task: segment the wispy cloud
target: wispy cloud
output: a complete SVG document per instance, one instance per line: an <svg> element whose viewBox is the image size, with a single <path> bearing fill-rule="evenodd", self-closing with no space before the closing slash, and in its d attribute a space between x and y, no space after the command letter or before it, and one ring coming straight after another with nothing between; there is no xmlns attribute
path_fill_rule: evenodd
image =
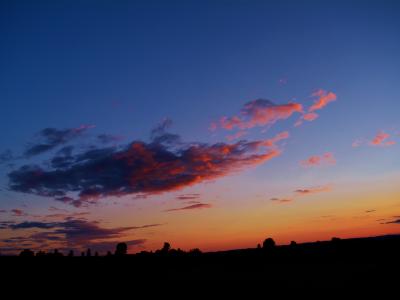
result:
<svg viewBox="0 0 400 300"><path fill-rule="evenodd" d="M318 193L327 192L331 191L332 190L332 186L330 185L324 185L326 186L321 186L313 187L302 189L298 189L293 192L295 192L297 196L301 196Z"/></svg>
<svg viewBox="0 0 400 300"><path fill-rule="evenodd" d="M228 130L239 129L241 133L245 130L258 126L265 126L274 124L275 122L289 118L293 114L302 112L303 109L301 104L297 103L276 104L269 100L263 99L258 99L249 102L244 105L239 114L231 117L222 117L218 123L213 122L210 128L214 130L218 127Z"/></svg>
<svg viewBox="0 0 400 300"><path fill-rule="evenodd" d="M333 154L334 153L328 152L321 155L315 155L311 156L305 160L301 161L300 160L300 165L304 167L311 167L325 165L332 165L336 164L336 160Z"/></svg>
<svg viewBox="0 0 400 300"><path fill-rule="evenodd" d="M201 194L195 193L191 194L186 194L178 195L176 198L176 199L181 200L190 200L197 199L201 196L199 195Z"/></svg>
<svg viewBox="0 0 400 300"><path fill-rule="evenodd" d="M108 250L112 249L119 240L124 237L126 232L133 230L144 229L161 226L163 224L152 224L137 226L110 228L104 228L96 221L91 221L80 219L76 219L70 218L65 221L59 222L43 222L27 221L19 223L10 222L2 224L1 229L10 229L14 231L20 231L34 229L44 230L46 231L37 232L28 236L20 237L19 236L11 238L0 240L1 243L14 245L17 248L22 242L36 245L47 243L50 248L54 242L59 246L73 248L84 248L91 247L95 249L109 247ZM134 245L144 244L145 239L139 239L129 244Z"/></svg>
<svg viewBox="0 0 400 300"><path fill-rule="evenodd" d="M270 200L276 203L288 203L293 201L293 198L279 198L273 197L275 198L271 198Z"/></svg>
<svg viewBox="0 0 400 300"><path fill-rule="evenodd" d="M392 141L388 141L389 137L390 139L390 134L383 132L385 131L381 131L371 140L370 145L375 146L390 146L395 144L395 141L391 140Z"/></svg>
<svg viewBox="0 0 400 300"><path fill-rule="evenodd" d="M326 106L331 102L336 101L337 97L336 93L326 91L322 89L320 89L315 92L312 95L315 99L313 104L308 108L307 112L304 112L300 118L295 124L295 126L299 126L302 124L303 120L308 121L312 121L318 118L320 116L314 111L320 110Z"/></svg>
<svg viewBox="0 0 400 300"><path fill-rule="evenodd" d="M393 137L394 136L388 133L383 130L381 130L371 139L359 138L353 141L352 146L354 149L363 145L367 145L377 147L386 147L395 145L397 143L392 139Z"/></svg>
<svg viewBox="0 0 400 300"><path fill-rule="evenodd" d="M61 145L65 144L74 139L82 135L82 133L89 129L95 127L92 125L82 125L81 127L75 128L64 129L46 128L40 131L38 135L38 141L30 144L25 150L24 155L27 157L38 155L53 149Z"/></svg>
<svg viewBox="0 0 400 300"><path fill-rule="evenodd" d="M19 209L12 209L11 212L13 216L22 217L20 216L25 216L27 215L23 210Z"/></svg>
<svg viewBox="0 0 400 300"><path fill-rule="evenodd" d="M211 208L212 206L211 204L203 203L197 203L195 204L178 208L170 209L166 210L166 212L178 211L191 210L198 209Z"/></svg>

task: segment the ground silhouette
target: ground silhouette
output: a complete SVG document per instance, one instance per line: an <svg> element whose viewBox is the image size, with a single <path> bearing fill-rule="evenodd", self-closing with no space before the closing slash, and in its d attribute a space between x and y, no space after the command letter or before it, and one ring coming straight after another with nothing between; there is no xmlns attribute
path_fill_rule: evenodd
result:
<svg viewBox="0 0 400 300"><path fill-rule="evenodd" d="M113 254L110 250L103 257L97 253L93 256L90 248L77 257L72 250L66 255L57 250L47 253L43 251L34 252L28 249L22 250L19 256L0 256L0 264L5 274L24 274L33 278L40 272L51 274L85 273L95 277L101 274L121 274L122 270L129 270L129 278L119 275L115 278L111 277L107 280L132 280L137 283L143 280L162 281L255 281L275 287L282 286L289 288L333 288L350 287L354 288L371 285L388 289L398 284L398 272L400 265L400 235L392 235L379 237L347 239L333 238L329 241L319 241L311 243L297 243L293 241L288 245L276 245L272 238L268 238L254 248L204 253L199 249L185 251L171 247L166 241L162 248L153 252L144 251L134 254L127 254L128 247L126 243L118 243Z"/></svg>

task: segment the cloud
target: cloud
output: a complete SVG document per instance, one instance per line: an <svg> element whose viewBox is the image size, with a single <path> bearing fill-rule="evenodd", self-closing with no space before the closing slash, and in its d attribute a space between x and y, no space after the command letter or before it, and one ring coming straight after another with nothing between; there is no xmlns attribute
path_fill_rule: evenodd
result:
<svg viewBox="0 0 400 300"><path fill-rule="evenodd" d="M118 142L122 140L122 137L108 134L101 134L97 136L97 139L101 142L99 143L106 144Z"/></svg>
<svg viewBox="0 0 400 300"><path fill-rule="evenodd" d="M367 145L377 147L386 147L391 146L396 144L397 143L393 140L389 140L389 139L394 136L382 130L380 130L371 140L363 138L359 138L353 141L352 146L354 149L363 145Z"/></svg>
<svg viewBox="0 0 400 300"><path fill-rule="evenodd" d="M352 146L354 148L360 147L363 143L363 140L361 139L357 139L353 141Z"/></svg>
<svg viewBox="0 0 400 300"><path fill-rule="evenodd" d="M35 222L25 221L27 222L23 222L15 224L11 224L9 227L9 228L14 230L21 229L29 229L33 228L46 229L51 229L56 227L59 226L60 223L53 223L39 222Z"/></svg>
<svg viewBox="0 0 400 300"><path fill-rule="evenodd" d="M91 125L83 125L77 128L61 129L61 130L53 128L46 128L40 131L38 135L39 137L39 141L31 144L26 149L24 153L25 157L29 157L41 154L48 151L53 149L61 145L65 144L74 139L78 137L89 128L95 127Z"/></svg>
<svg viewBox="0 0 400 300"><path fill-rule="evenodd" d="M322 155L316 155L312 156L307 159L300 162L300 166L301 165L304 167L310 167L324 165L332 165L336 164L336 161L334 156L333 153L329 152L326 153Z"/></svg>
<svg viewBox="0 0 400 300"><path fill-rule="evenodd" d="M185 194L177 196L176 199L181 200L189 200L198 199L200 196L200 194L196 193L192 194Z"/></svg>
<svg viewBox="0 0 400 300"><path fill-rule="evenodd" d="M131 230L145 229L160 226L163 224L152 224L137 226L110 228L100 227L99 222L80 219L75 219L71 218L62 222L35 222L27 221L19 223L4 222L0 225L0 229L10 229L16 231L31 229L41 229L47 231L38 232L26 237L16 237L0 240L4 243L15 243L19 244L23 241L32 243L33 244L53 242L58 242L59 245L71 248L77 247L84 248L90 247L94 249L107 248L107 250L113 249L118 241L123 238L125 233ZM145 239L129 240L127 245L140 245L144 243Z"/></svg>
<svg viewBox="0 0 400 300"><path fill-rule="evenodd" d="M330 185L326 185L324 186L320 186L303 189L298 189L294 191L297 196L301 196L318 193L324 192L328 192L332 190L332 188Z"/></svg>
<svg viewBox="0 0 400 300"><path fill-rule="evenodd" d="M288 203L293 201L293 199L291 198L271 198L270 200L277 203Z"/></svg>
<svg viewBox="0 0 400 300"><path fill-rule="evenodd" d="M400 217L399 219L396 219L386 222L380 224L400 224Z"/></svg>
<svg viewBox="0 0 400 300"><path fill-rule="evenodd" d="M4 163L6 163L11 161L15 158L14 157L11 151L10 150L6 150L1 153L0 154L0 165Z"/></svg>
<svg viewBox="0 0 400 300"><path fill-rule="evenodd" d="M307 112L304 112L302 116L300 118L295 124L295 126L300 126L303 122L303 120L308 121L312 121L318 118L320 116L314 111L320 110L330 103L331 102L336 101L337 97L335 93L326 91L322 89L318 90L312 94L312 97L316 98L313 104L308 108Z"/></svg>
<svg viewBox="0 0 400 300"><path fill-rule="evenodd" d="M212 206L211 204L203 203L197 203L195 204L179 208L165 210L168 212L175 211L191 210L196 209L211 208Z"/></svg>
<svg viewBox="0 0 400 300"><path fill-rule="evenodd" d="M370 145L373 146L390 146L395 144L395 141L388 141L386 140L390 138L390 134L383 132L385 131L381 131L370 141Z"/></svg>
<svg viewBox="0 0 400 300"><path fill-rule="evenodd" d="M158 124L151 132L151 139L153 143L158 144L172 145L181 143L180 142L180 136L176 134L173 134L166 131L171 127L173 123L171 119L167 118L166 118Z"/></svg>
<svg viewBox="0 0 400 300"><path fill-rule="evenodd" d="M12 209L11 211L13 216L18 216L18 217L22 216L26 216L27 215L23 210L19 209Z"/></svg>
<svg viewBox="0 0 400 300"><path fill-rule="evenodd" d="M246 131L239 131L235 133L236 134L229 135L226 137L228 141L230 141L243 137L245 134L246 136Z"/></svg>
<svg viewBox="0 0 400 300"><path fill-rule="evenodd" d="M259 126L271 125L280 120L286 119L296 112L301 113L303 110L302 105L298 103L276 104L269 100L263 99L258 99L246 103L238 116L224 117L220 119L219 126L227 130L231 130L237 128L243 131L243 130ZM213 122L211 128L216 129L217 124Z"/></svg>
<svg viewBox="0 0 400 300"><path fill-rule="evenodd" d="M95 202L100 198L110 196L119 196L139 194L154 194L177 190L203 182L223 177L248 167L259 165L281 154L281 150L277 148L276 143L289 136L288 132L283 132L270 139L249 142L244 140L231 144L221 143L211 144L199 143L172 145L164 140L157 140L163 135L165 124L153 131L153 142L132 141L129 145L122 147L112 147L96 149L73 155L61 166L52 164L52 166L26 165L9 173L9 188L13 191L27 193L47 197L52 197L57 200L77 207Z"/></svg>
<svg viewBox="0 0 400 300"><path fill-rule="evenodd" d="M335 93L331 92L328 92L322 89L320 89L311 95L318 98L315 100L313 105L309 108L309 112L311 112L322 109L323 108L329 103L333 101L336 101L337 97Z"/></svg>

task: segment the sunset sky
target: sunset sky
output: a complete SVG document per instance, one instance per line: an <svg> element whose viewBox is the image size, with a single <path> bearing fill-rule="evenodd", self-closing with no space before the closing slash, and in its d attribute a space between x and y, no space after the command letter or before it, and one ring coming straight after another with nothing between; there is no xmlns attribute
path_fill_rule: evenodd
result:
<svg viewBox="0 0 400 300"><path fill-rule="evenodd" d="M266 237L272 237L279 244L310 241L400 233L400 1L250 1L235 0L191 1L18 1L0 1L0 128L0 253L15 253L25 248L36 249L82 250L89 247L102 253L113 249L118 241L127 241L130 253L160 249L164 241L185 250L199 248L204 251L254 247Z"/></svg>

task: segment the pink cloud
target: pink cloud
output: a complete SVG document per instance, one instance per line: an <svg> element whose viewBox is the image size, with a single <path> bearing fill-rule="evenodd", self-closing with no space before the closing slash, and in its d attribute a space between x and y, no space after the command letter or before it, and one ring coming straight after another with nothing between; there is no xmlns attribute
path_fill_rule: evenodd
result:
<svg viewBox="0 0 400 300"><path fill-rule="evenodd" d="M301 165L305 167L319 166L322 165L332 165L336 164L336 161L334 156L333 153L329 152L326 153L322 155L316 155L312 156L307 159L300 162Z"/></svg>
<svg viewBox="0 0 400 300"><path fill-rule="evenodd" d="M395 141L388 141L386 140L390 138L390 134L383 132L385 131L380 131L372 140L370 143L370 145L375 146L390 146L395 144Z"/></svg>
<svg viewBox="0 0 400 300"><path fill-rule="evenodd" d="M304 189L299 189L295 190L296 195L299 196L303 196L305 195L318 193L331 191L332 189L333 188L329 185L324 185L326 186L321 186L308 188Z"/></svg>
<svg viewBox="0 0 400 300"><path fill-rule="evenodd" d="M315 100L313 105L309 108L309 112L313 112L313 111L322 109L324 107L329 103L336 100L337 98L336 94L332 92L328 92L324 90L321 89L312 94L313 96L319 98Z"/></svg>
<svg viewBox="0 0 400 300"><path fill-rule="evenodd" d="M336 94L332 92L328 92L322 89L319 89L319 90L313 93L312 96L318 98L314 101L313 105L308 108L308 112L303 114L300 118L295 124L296 127L301 125L303 122L303 120L310 121L312 121L318 118L320 116L314 111L324 108L327 104L336 100L337 98Z"/></svg>
<svg viewBox="0 0 400 300"><path fill-rule="evenodd" d="M386 147L391 146L396 144L397 143L393 140L388 140L397 134L390 134L382 130L381 130L371 139L373 140L363 139L357 139L353 141L352 146L354 148L359 147L363 145Z"/></svg>
<svg viewBox="0 0 400 300"><path fill-rule="evenodd" d="M232 130L236 128L242 130L252 128L258 126L264 126L271 125L280 120L289 118L292 114L297 112L301 113L303 110L302 105L298 103L276 104L269 100L261 99L256 99L258 100L251 101L245 104L241 111L240 115L229 117L222 117L219 122L220 127L227 130ZM214 129L216 124L211 124Z"/></svg>
<svg viewBox="0 0 400 300"><path fill-rule="evenodd" d="M318 114L317 114L313 112L309 112L311 113L307 113L303 115L303 119L308 121L312 121L316 119L317 117L318 119Z"/></svg>
<svg viewBox="0 0 400 300"><path fill-rule="evenodd" d="M23 210L19 209L12 209L11 211L13 216L25 216L27 215Z"/></svg>

